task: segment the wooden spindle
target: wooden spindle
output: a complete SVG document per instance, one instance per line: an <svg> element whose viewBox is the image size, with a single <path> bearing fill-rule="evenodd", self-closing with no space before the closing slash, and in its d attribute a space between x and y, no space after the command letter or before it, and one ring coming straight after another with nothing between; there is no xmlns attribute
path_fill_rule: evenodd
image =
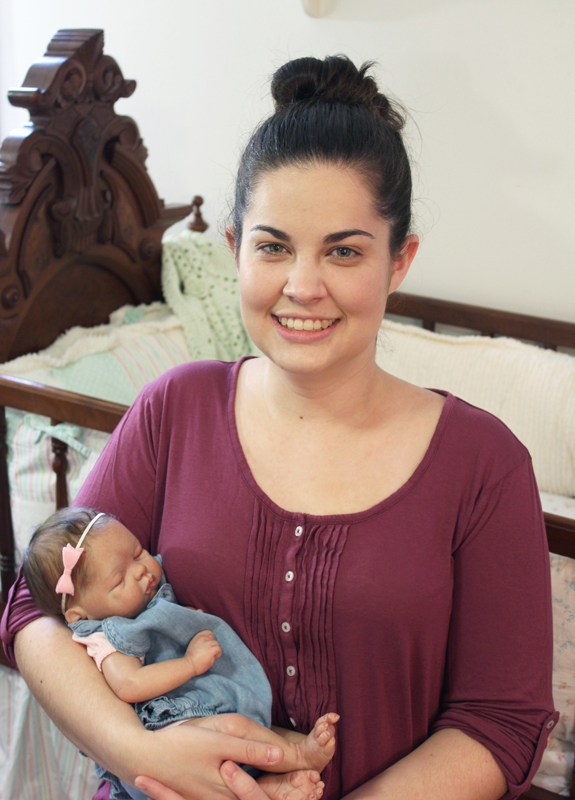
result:
<svg viewBox="0 0 575 800"><path fill-rule="evenodd" d="M188 228L193 231L200 232L204 232L208 227L208 225L203 218L201 212L201 207L204 202L202 196L195 196L192 201L192 208L194 215L193 220L188 224Z"/></svg>
<svg viewBox="0 0 575 800"><path fill-rule="evenodd" d="M7 460L8 450L6 434L7 430L5 408L0 405L0 573L2 589L2 602L6 604L9 590L15 579L14 546L14 537L10 504L9 482Z"/></svg>
<svg viewBox="0 0 575 800"><path fill-rule="evenodd" d="M54 457L52 463L53 470L56 475L56 507L58 510L68 506L67 474L69 466L67 457L68 445L54 437L51 437L51 446ZM60 424L52 419L52 425Z"/></svg>

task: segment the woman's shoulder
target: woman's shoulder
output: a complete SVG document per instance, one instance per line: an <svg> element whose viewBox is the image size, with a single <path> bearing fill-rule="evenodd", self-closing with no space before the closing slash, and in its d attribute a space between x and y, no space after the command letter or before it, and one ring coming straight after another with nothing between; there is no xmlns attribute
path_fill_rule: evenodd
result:
<svg viewBox="0 0 575 800"><path fill-rule="evenodd" d="M461 453L468 462L471 456L477 468L482 464L489 464L497 474L504 474L530 459L529 451L506 424L494 414L471 404L459 397L443 392L447 397L442 418L443 425L441 433L444 446L454 456Z"/></svg>
<svg viewBox="0 0 575 800"><path fill-rule="evenodd" d="M202 396L209 398L220 395L227 397L231 385L243 359L237 362L209 361L199 361L189 362L172 368L144 387L140 395L141 400L163 403L170 400L189 399L192 391L197 399Z"/></svg>

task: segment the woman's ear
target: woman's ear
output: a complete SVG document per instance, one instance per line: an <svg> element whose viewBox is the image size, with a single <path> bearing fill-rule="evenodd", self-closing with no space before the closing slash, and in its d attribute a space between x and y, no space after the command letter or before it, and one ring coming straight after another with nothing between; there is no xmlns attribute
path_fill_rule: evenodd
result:
<svg viewBox="0 0 575 800"><path fill-rule="evenodd" d="M236 240L235 231L234 227L230 225L226 227L225 232L226 239L229 247L235 258L235 244Z"/></svg>
<svg viewBox="0 0 575 800"><path fill-rule="evenodd" d="M397 290L403 281L415 256L419 246L419 237L414 234L407 237L403 243L399 253L393 258L392 267L392 273L388 293L389 294Z"/></svg>
<svg viewBox="0 0 575 800"><path fill-rule="evenodd" d="M87 614L81 606L76 604L66 610L65 617L67 623L70 624L74 622L88 618Z"/></svg>

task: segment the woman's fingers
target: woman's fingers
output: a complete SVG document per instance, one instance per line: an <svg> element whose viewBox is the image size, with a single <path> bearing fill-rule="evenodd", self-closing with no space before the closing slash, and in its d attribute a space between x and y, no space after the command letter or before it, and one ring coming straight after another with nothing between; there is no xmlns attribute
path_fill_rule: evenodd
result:
<svg viewBox="0 0 575 800"><path fill-rule="evenodd" d="M220 772L225 783L232 793L240 800L270 800L266 794L253 778L231 761L227 761L222 764ZM155 780L145 776L138 776L135 781L136 788L148 795L149 800L184 800L182 796Z"/></svg>
<svg viewBox="0 0 575 800"><path fill-rule="evenodd" d="M262 770L267 770L270 765L276 765L280 764L284 757L282 749L278 747L245 739L241 739L230 735L220 734L225 742L224 746L220 746L220 753L225 749L224 759L227 761L233 761L257 767Z"/></svg>
<svg viewBox="0 0 575 800"><path fill-rule="evenodd" d="M135 781L136 788L148 795L148 800L184 800L182 796L155 780L145 776L138 776Z"/></svg>
<svg viewBox="0 0 575 800"><path fill-rule="evenodd" d="M232 761L223 762L220 772L228 788L240 800L269 800L268 796L252 777ZM158 800L177 800L167 797L165 798L158 798Z"/></svg>
<svg viewBox="0 0 575 800"><path fill-rule="evenodd" d="M223 763L234 762L252 765L266 771L272 766L279 765L284 757L282 749L259 742L255 742L220 733L198 726L182 725L178 727L155 733L157 744L164 756L160 770L154 772L154 778L141 775L135 781L137 788L153 800L221 800L227 797L233 800L232 795L227 788L220 769ZM269 800L251 778L247 782L241 776L232 778L246 800ZM182 762L182 754L186 749L193 754L193 758L187 758Z"/></svg>

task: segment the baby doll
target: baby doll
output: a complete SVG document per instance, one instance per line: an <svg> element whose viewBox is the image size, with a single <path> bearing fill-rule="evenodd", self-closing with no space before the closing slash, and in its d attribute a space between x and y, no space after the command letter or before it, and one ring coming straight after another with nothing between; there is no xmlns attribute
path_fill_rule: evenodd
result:
<svg viewBox="0 0 575 800"><path fill-rule="evenodd" d="M50 615L63 616L73 632L74 641L84 644L117 697L132 704L146 728L156 731L173 724L198 724L228 734L281 747L285 757L277 769L291 776L266 774L258 780L272 800L320 799L323 789L319 774L331 759L335 750L334 725L340 717L332 712L320 718L309 736L277 728L271 729L271 689L261 665L230 627L217 617L178 605L171 587L165 580L160 557L152 557L116 518L88 508L71 508L57 512L35 531L24 557L23 567L27 585L38 607ZM140 800L146 796L97 765L98 776L111 781L113 800Z"/></svg>

